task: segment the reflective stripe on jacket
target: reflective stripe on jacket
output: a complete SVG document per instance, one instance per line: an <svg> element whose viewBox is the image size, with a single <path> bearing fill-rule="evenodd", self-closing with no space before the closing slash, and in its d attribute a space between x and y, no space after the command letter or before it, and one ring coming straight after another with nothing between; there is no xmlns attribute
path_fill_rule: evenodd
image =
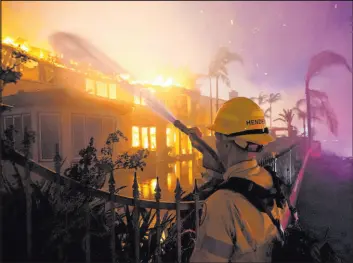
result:
<svg viewBox="0 0 353 263"><path fill-rule="evenodd" d="M205 218L199 230L199 234L190 262L267 262L271 261L271 245L273 240L277 234L277 230L266 213L262 213L258 210L241 194L227 190L218 190L206 200L204 212L206 212ZM231 177L238 177L247 179L267 189L271 188L273 183L271 176L266 170L258 166L256 160L255 159L239 163L229 168L223 176L225 180ZM283 212L275 204L272 213L275 218L279 218Z"/></svg>

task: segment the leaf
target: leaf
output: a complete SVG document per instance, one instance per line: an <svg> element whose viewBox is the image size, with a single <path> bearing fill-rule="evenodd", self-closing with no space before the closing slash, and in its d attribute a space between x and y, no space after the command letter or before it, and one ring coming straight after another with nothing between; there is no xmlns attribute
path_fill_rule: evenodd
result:
<svg viewBox="0 0 353 263"><path fill-rule="evenodd" d="M305 78L307 86L308 86L312 78L313 77L318 73L320 73L323 69L333 65L344 65L351 74L352 72L351 68L349 65L346 59L341 55L329 50L325 50L325 51L320 52L312 57L310 61L307 73Z"/></svg>
<svg viewBox="0 0 353 263"><path fill-rule="evenodd" d="M278 121L287 122L282 118L278 118L274 120L274 122Z"/></svg>
<svg viewBox="0 0 353 263"><path fill-rule="evenodd" d="M266 101L271 104L272 104L276 102L281 99L281 94L279 93L271 93L269 96L268 100Z"/></svg>

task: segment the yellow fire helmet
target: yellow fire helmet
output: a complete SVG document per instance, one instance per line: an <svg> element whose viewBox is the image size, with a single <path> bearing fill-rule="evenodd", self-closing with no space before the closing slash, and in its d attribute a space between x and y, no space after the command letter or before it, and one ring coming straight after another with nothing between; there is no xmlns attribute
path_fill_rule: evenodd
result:
<svg viewBox="0 0 353 263"><path fill-rule="evenodd" d="M275 139L269 134L269 130L266 126L265 116L263 111L256 103L249 99L244 97L236 97L225 102L218 111L213 124L207 128L215 132L226 135L230 140L234 140L238 145L250 151L249 146L251 144L262 146L266 145Z"/></svg>

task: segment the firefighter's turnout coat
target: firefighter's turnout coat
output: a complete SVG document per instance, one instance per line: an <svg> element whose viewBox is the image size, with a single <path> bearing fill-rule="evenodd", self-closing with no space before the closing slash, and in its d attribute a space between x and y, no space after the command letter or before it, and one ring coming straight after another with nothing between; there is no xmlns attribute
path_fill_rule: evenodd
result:
<svg viewBox="0 0 353 263"><path fill-rule="evenodd" d="M267 214L260 211L241 194L230 190L223 189L217 191L206 200L204 209L205 217L200 227L194 250L189 262L271 262L271 251L273 240L278 235L278 231ZM269 189L273 187L273 181L271 175L263 168L258 165L255 159L239 163L229 168L224 175L224 180L235 177L247 179L264 188ZM274 203L271 213L275 217L280 219L283 214L283 210L278 208Z"/></svg>

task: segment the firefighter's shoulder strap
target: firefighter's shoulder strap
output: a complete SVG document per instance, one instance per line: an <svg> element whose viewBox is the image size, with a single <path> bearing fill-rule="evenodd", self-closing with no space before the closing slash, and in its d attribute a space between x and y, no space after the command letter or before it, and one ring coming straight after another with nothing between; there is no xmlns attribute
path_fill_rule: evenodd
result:
<svg viewBox="0 0 353 263"><path fill-rule="evenodd" d="M276 197L277 193L276 188L266 189L252 181L242 178L235 177L231 177L226 182L219 186L218 190L229 190L234 192L239 193L244 196L247 200L261 212L265 213L268 215L272 222L276 227L283 241L284 239L284 232L278 219L275 219L271 211L273 207Z"/></svg>

